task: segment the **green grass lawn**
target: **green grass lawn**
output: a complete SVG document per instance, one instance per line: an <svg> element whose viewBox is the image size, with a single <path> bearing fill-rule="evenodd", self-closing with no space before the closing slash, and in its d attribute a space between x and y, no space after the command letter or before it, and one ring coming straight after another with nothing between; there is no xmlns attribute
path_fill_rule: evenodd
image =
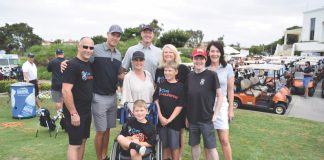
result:
<svg viewBox="0 0 324 160"><path fill-rule="evenodd" d="M276 160L295 160L299 159L312 160L317 160L324 159L324 123L315 122L311 121L266 113L243 110L235 110L235 120L231 125L230 135L233 152L233 159L250 160L267 160L265 159ZM67 134L62 131L60 131L56 139L49 136L46 128L40 128L39 137L35 138L35 134L38 126L38 118L20 120L12 119L11 106L6 97L0 97L0 124L8 122L22 122L24 126L13 128L8 128L0 127L0 160L61 160L66 159L67 142ZM91 136L87 143L85 157L86 160L91 160L95 159L95 152L93 143L94 133L93 127L91 130ZM54 104L49 100L45 100L41 103L52 111L50 112L54 114ZM185 152L182 159L190 159L190 149L186 141ZM119 124L117 128L112 130L111 138L114 139L120 130ZM217 146L221 159L223 159L220 146ZM184 138L188 139L188 133L186 133ZM111 141L110 146L113 145Z"/></svg>

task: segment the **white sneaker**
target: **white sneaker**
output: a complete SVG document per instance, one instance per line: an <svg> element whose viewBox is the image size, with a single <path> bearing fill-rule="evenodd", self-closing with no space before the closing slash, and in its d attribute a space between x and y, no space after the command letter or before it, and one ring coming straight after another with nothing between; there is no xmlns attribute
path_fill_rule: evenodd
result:
<svg viewBox="0 0 324 160"><path fill-rule="evenodd" d="M143 146L138 150L140 151L138 151L141 156L143 156L145 154L146 148L147 147Z"/></svg>

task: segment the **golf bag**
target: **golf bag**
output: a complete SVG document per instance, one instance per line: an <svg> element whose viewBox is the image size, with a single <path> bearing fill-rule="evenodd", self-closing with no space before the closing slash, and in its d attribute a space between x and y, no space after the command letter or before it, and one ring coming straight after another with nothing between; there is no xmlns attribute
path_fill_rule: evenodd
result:
<svg viewBox="0 0 324 160"><path fill-rule="evenodd" d="M55 122L50 116L50 113L48 109L44 108L41 111L39 119L40 126L47 127L48 127L49 131L54 131L56 127Z"/></svg>

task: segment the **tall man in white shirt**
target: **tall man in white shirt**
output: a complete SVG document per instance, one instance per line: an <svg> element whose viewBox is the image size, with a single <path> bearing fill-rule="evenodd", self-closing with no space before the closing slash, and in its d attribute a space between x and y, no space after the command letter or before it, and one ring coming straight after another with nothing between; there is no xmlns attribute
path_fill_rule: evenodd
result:
<svg viewBox="0 0 324 160"><path fill-rule="evenodd" d="M39 90L37 76L37 68L35 63L34 62L34 55L32 53L28 53L27 57L28 57L27 61L22 65L22 67L24 79L25 82L34 84L35 89L35 93L36 105L39 109L40 107L40 103L37 97L39 93Z"/></svg>

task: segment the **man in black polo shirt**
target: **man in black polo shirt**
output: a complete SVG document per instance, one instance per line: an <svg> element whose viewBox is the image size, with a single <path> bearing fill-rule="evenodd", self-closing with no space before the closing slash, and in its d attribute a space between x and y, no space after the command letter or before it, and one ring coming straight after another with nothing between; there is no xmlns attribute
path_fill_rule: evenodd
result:
<svg viewBox="0 0 324 160"><path fill-rule="evenodd" d="M93 76L89 61L89 58L93 55L94 43L91 38L85 37L80 40L78 47L77 57L68 62L68 66L63 74L63 78L62 91L64 103L63 110L64 115L66 119L66 129L68 133L69 139L69 144L67 154L67 160L78 160L83 159L84 152L85 148L86 139L90 137L91 113L91 109L93 82Z"/></svg>
<svg viewBox="0 0 324 160"><path fill-rule="evenodd" d="M63 50L59 49L57 49L56 52L56 58L48 63L47 68L48 72L52 72L52 79L51 92L52 98L54 102L56 105L56 110L59 111L61 110L63 105L62 92L62 80L63 74L60 70L60 64L65 60Z"/></svg>
<svg viewBox="0 0 324 160"><path fill-rule="evenodd" d="M93 70L94 79L93 92L92 112L94 120L96 131L96 135L94 141L97 158L98 160L107 159L108 148L110 132L110 128L116 128L117 110L117 97L116 92L117 88L118 78L122 78L124 74L123 70L121 66L121 54L116 47L120 40L122 32L122 28L118 25L111 25L107 33L107 41L103 43L94 46L94 53L89 60L90 63ZM62 62L61 67L62 71L67 67L66 62Z"/></svg>

